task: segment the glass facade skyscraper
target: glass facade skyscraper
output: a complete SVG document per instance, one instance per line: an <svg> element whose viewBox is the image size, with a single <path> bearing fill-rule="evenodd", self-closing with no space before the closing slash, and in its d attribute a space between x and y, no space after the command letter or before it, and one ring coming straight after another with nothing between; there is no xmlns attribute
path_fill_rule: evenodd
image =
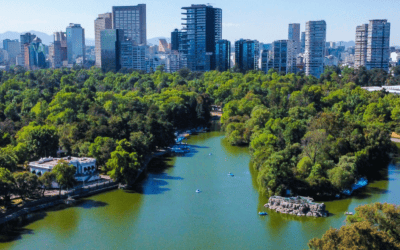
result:
<svg viewBox="0 0 400 250"><path fill-rule="evenodd" d="M230 41L226 40L219 40L216 45L216 49L215 53L216 59L216 69L222 72L230 69L230 59L231 49L231 45Z"/></svg>
<svg viewBox="0 0 400 250"><path fill-rule="evenodd" d="M235 42L235 63L237 66L241 71L245 72L249 70L257 70L258 68L259 56L259 42L256 40L247 40L241 39Z"/></svg>
<svg viewBox="0 0 400 250"><path fill-rule="evenodd" d="M105 13L103 14L99 14L97 19L94 21L95 27L95 55L96 59L95 60L95 64L97 67L101 67L101 40L101 31L107 29L112 29L112 14L110 13Z"/></svg>
<svg viewBox="0 0 400 250"><path fill-rule="evenodd" d="M390 49L389 45L390 41L390 23L385 19L381 20L370 20L368 27L368 36L367 55L366 68L369 70L376 68L382 69L388 72L389 68Z"/></svg>
<svg viewBox="0 0 400 250"><path fill-rule="evenodd" d="M202 5L192 5L189 7L185 7L181 8L187 12L182 14L186 16L181 19L185 21L183 30L186 31L187 36L186 39L182 39L182 43L186 45L186 49L182 44L182 49L187 51L187 58L188 68L194 71L206 71L215 69L215 50L217 41L222 40L222 10L218 8L214 8L209 5Z"/></svg>
<svg viewBox="0 0 400 250"><path fill-rule="evenodd" d="M84 30L81 26L80 24L75 24L71 23L66 29L67 49L67 54L68 64L72 64L76 63L76 59L80 57L84 58L82 59L83 63L85 60L85 34Z"/></svg>
<svg viewBox="0 0 400 250"><path fill-rule="evenodd" d="M120 53L121 43L124 38L123 30L115 29L105 29L100 32L101 48L101 67L104 72L112 71L117 72L121 67L121 62L120 58L121 52Z"/></svg>
<svg viewBox="0 0 400 250"><path fill-rule="evenodd" d="M129 39L137 44L137 45L142 44L147 45L146 16L146 4L140 4L136 6L112 6L113 20L113 29L120 29L124 31L124 35L125 39Z"/></svg>
<svg viewBox="0 0 400 250"><path fill-rule="evenodd" d="M322 20L320 21L310 21L306 23L306 28L305 51L305 72L307 76L312 75L318 78L324 71L325 48L326 42L326 22Z"/></svg>

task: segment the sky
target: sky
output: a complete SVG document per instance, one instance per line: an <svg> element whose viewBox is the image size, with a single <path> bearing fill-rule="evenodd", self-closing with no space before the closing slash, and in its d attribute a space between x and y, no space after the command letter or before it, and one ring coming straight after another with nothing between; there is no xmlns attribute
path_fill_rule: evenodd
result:
<svg viewBox="0 0 400 250"><path fill-rule="evenodd" d="M372 19L387 19L391 24L391 45L400 45L400 27L399 0L336 0L332 1L320 0L237 0L208 0L212 6L222 8L223 18L223 39L234 41L241 38L248 39L256 39L264 43L269 43L275 40L288 39L288 23L301 23L301 31L304 31L306 22L312 20L325 20L327 24L327 41L346 41L355 40L355 32L356 26L366 23ZM23 32L33 30L51 34L56 31L65 30L69 23L80 23L85 30L86 38L94 39L94 21L99 13L111 12L112 6L135 5L142 3L147 4L147 38L162 37L170 37L170 33L176 28L181 28L182 7L194 4L207 4L207 2L191 2L180 0L143 0L139 2L130 0L0 0L1 5L0 12L0 34L9 31Z"/></svg>

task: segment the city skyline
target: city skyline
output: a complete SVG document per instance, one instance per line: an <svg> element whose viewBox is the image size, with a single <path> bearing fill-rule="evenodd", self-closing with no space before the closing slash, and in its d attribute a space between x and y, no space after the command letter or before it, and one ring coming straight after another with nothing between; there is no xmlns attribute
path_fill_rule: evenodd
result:
<svg viewBox="0 0 400 250"><path fill-rule="evenodd" d="M299 23L302 33L305 29L305 22L312 20L325 20L327 24L327 41L354 41L356 27L367 20L378 19L386 19L393 24L391 28L391 38L390 45L400 45L400 21L395 9L390 6L396 2L392 0L385 0L377 2L369 0L365 1L352 1L351 3L341 0L326 3L322 6L316 1L298 2L290 0L283 3L255 1L250 5L243 3L232 4L228 0L214 1L211 6L223 9L223 31L222 38L232 41L242 39L256 39L261 42L270 43L276 40L287 39L287 28L289 23ZM72 0L68 2L55 3L42 0L35 1L33 5L26 0L21 0L18 4L12 3L3 3L3 9L9 10L0 17L0 22L8 24L0 27L0 34L9 31L22 32L30 30L36 30L50 35L57 31L62 30L70 23L80 23L85 30L87 39L94 39L94 27L93 22L101 13L112 12L112 6L131 6L143 3L147 5L147 37L170 37L171 32L176 28L182 28L181 21L181 8L189 3L178 0L168 6L159 1L150 1L134 2L125 0L111 1L83 1ZM45 10L44 15L37 15L39 10ZM201 4L201 2L194 2L190 4Z"/></svg>

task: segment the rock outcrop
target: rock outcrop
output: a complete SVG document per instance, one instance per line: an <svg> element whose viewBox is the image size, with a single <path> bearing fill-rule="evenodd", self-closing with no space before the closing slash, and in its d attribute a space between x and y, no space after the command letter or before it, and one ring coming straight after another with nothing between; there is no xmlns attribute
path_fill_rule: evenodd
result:
<svg viewBox="0 0 400 250"><path fill-rule="evenodd" d="M269 198L269 202L263 206L267 208L274 210L279 213L295 215L300 216L327 217L328 213L325 209L325 203L314 203L312 198L308 197L299 197L301 196L287 198L278 196L273 196Z"/></svg>

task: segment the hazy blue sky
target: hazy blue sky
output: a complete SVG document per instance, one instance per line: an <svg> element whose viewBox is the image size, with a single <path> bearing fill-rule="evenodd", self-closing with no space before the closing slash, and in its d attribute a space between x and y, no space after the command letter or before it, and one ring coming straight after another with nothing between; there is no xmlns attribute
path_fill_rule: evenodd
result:
<svg viewBox="0 0 400 250"><path fill-rule="evenodd" d="M387 19L391 24L391 45L400 45L400 23L399 0L280 0L249 0L245 1L225 0L210 0L212 5L223 9L223 38L233 41L240 38L256 39L262 42L269 42L280 39L287 39L288 23L300 23L302 32L304 30L306 21L324 19L327 23L327 41L347 41L355 39L355 30L356 26L367 22L371 19ZM112 6L129 5L135 5L141 3L147 3L147 38L161 36L170 37L170 32L175 28L181 28L181 7L208 2L191 2L180 0L167 1L151 0L137 2L129 0L0 0L1 4L0 21L0 33L8 31L15 31L22 32L30 30L37 30L49 34L61 30L65 31L66 26L70 23L80 23L85 29L87 38L94 38L94 21L99 13L111 12Z"/></svg>

